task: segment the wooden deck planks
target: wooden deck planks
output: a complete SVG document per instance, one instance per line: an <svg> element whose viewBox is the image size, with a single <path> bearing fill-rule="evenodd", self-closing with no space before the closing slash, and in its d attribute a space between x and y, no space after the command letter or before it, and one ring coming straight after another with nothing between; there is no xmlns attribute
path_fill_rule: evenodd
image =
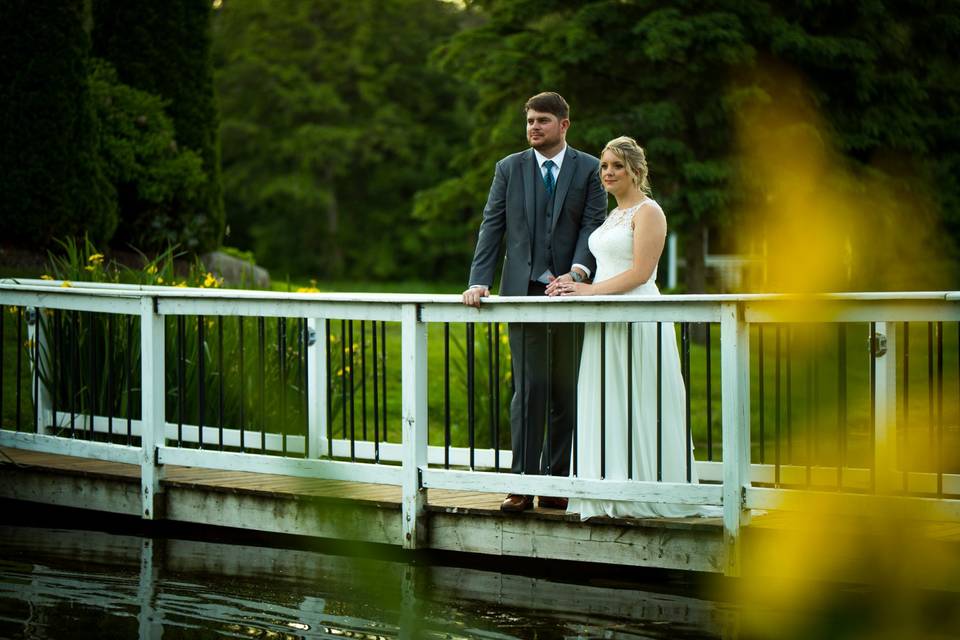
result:
<svg viewBox="0 0 960 640"><path fill-rule="evenodd" d="M392 509L398 508L401 501L401 489L397 486L295 477L247 472L225 471L167 465L164 483L170 486L277 496L293 499L299 497L321 498L368 503ZM0 465L20 465L33 469L129 480L139 478L140 468L134 465L0 447ZM428 492L428 510L440 513L495 516L503 518L517 517L501 514L499 507L504 494L433 489ZM723 525L719 518L662 519L635 520L599 520L599 525L656 526L667 528L700 529L720 529ZM799 520L790 512L764 512L754 516L749 526L758 530L797 529ZM960 523L916 523L916 530L929 539L945 542L960 542ZM522 517L558 521L579 522L577 516L559 510L534 508ZM838 530L849 530L855 525L841 517L825 525Z"/></svg>

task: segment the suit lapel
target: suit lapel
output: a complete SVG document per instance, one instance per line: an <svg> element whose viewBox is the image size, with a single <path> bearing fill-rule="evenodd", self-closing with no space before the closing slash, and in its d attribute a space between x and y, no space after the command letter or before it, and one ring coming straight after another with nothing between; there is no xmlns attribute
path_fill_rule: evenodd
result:
<svg viewBox="0 0 960 640"><path fill-rule="evenodd" d="M575 172L575 162L577 157L577 153L573 148L568 145L566 149L560 172L557 178L551 218L551 234L557 223L564 200L570 185L572 181L572 177Z"/></svg>
<svg viewBox="0 0 960 640"><path fill-rule="evenodd" d="M533 181L538 170L533 149L529 149L523 154L522 161L521 170L524 198L524 209L528 227L528 233L532 236L535 225L535 184Z"/></svg>

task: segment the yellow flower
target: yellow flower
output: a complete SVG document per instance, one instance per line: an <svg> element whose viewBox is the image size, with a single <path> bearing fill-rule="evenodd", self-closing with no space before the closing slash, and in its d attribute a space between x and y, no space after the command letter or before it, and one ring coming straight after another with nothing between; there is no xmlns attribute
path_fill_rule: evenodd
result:
<svg viewBox="0 0 960 640"><path fill-rule="evenodd" d="M212 273L208 272L205 277L202 287L219 287L222 281L217 279Z"/></svg>
<svg viewBox="0 0 960 640"><path fill-rule="evenodd" d="M157 282L158 284L162 284L164 283L164 279L160 276L157 277Z"/></svg>
<svg viewBox="0 0 960 640"><path fill-rule="evenodd" d="M68 281L63 281L60 286L62 287L60 288L68 288L72 287L72 284Z"/></svg>
<svg viewBox="0 0 960 640"><path fill-rule="evenodd" d="M47 274L40 275L42 280L52 280L55 279L51 276Z"/></svg>
<svg viewBox="0 0 960 640"><path fill-rule="evenodd" d="M312 286L308 287L301 287L297 288L296 293L319 293L319 289L315 287Z"/></svg>
<svg viewBox="0 0 960 640"><path fill-rule="evenodd" d="M146 269L146 273L152 275L157 273L157 266L154 264L149 264Z"/></svg>
<svg viewBox="0 0 960 640"><path fill-rule="evenodd" d="M174 286L181 288L186 288L187 286L187 284L185 280L183 281L181 281Z"/></svg>
<svg viewBox="0 0 960 640"><path fill-rule="evenodd" d="M96 267L91 265L87 265L83 268L89 272L91 272L95 271Z"/></svg>
<svg viewBox="0 0 960 640"><path fill-rule="evenodd" d="M103 254L96 253L88 257L88 261L94 264L94 265L98 265L102 263L104 258Z"/></svg>

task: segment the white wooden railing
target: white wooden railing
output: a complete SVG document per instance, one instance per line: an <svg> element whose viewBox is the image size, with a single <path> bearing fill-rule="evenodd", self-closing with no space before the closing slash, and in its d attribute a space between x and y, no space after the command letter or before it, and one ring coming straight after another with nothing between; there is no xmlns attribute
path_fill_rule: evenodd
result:
<svg viewBox="0 0 960 640"><path fill-rule="evenodd" d="M457 295L304 294L76 283L67 288L54 281L0 281L0 305L139 316L143 418L134 422L135 434L141 436L141 447L56 436L48 428L35 433L0 430L0 445L140 465L143 519L157 518L165 464L397 485L402 487L403 546L413 549L424 544L426 491L432 488L722 506L724 536L728 545L727 574L739 573L739 537L752 509L773 509L795 504L798 496L819 495L796 489L753 485L771 482L772 465L750 464L750 325L770 323L831 323L872 322L887 341L887 353L877 358L875 381L874 466L876 490L869 494L833 491L831 507L843 513L862 514L891 503L909 507L916 518L960 521L960 501L948 498L960 490L960 476L942 473L946 497L934 498L896 495L903 471L896 468L896 334L893 323L908 321L960 321L960 292L839 294L802 297L776 295L689 295L652 298L616 296L574 299L492 298L479 309L463 307ZM435 468L444 449L428 446L427 385L427 328L432 323L545 322L707 322L721 325L722 462L697 461L701 484L599 480ZM340 455L350 444L340 440L327 443L327 367L323 349L313 346L308 354L307 437L287 443L307 455L302 458L168 446L177 429L164 414L164 317L180 315L306 318L313 328L326 319L372 320L399 323L401 329L402 443L381 443L381 461L399 461L400 465L322 459L330 445ZM42 387L35 400L42 426L62 424L63 415L55 416ZM88 428L103 431L106 418L98 415ZM479 466L492 459L492 451L478 451ZM453 464L466 458L464 449L452 452ZM356 457L372 459L372 453L359 446ZM278 439L266 433L262 444ZM499 454L509 465L509 451Z"/></svg>

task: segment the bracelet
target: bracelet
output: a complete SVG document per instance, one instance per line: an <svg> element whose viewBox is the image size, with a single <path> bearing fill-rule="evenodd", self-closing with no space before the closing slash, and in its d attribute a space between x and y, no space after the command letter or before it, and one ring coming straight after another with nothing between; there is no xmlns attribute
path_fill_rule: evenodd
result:
<svg viewBox="0 0 960 640"><path fill-rule="evenodd" d="M579 283L584 281L584 276L579 273L581 272L577 272L570 270L569 274L574 282Z"/></svg>

